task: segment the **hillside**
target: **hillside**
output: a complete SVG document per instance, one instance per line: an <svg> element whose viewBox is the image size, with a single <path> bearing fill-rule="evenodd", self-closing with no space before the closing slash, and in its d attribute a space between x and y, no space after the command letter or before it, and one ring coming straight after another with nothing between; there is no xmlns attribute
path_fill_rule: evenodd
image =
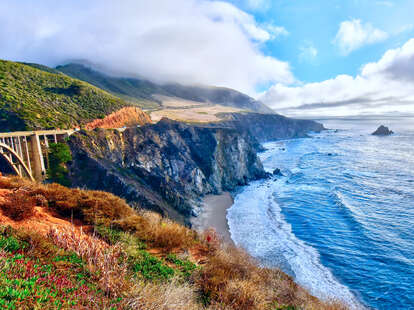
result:
<svg viewBox="0 0 414 310"><path fill-rule="evenodd" d="M79 127L95 119L100 119L115 111L132 105L120 99L85 82L74 79L60 73L55 73L54 69L34 64L26 64L0 60L0 131L12 131L57 128L63 129Z"/></svg>
<svg viewBox="0 0 414 310"><path fill-rule="evenodd" d="M87 82L114 94L126 100L134 102L138 100L146 100L146 102L141 103L143 108L158 108L163 102L153 95L160 95L209 104L215 104L264 113L273 113L275 112L262 103L242 93L228 88L207 86L186 86L178 84L167 84L163 85L154 83L143 79L114 77L102 73L81 64L66 64L68 65L58 66L56 69L70 76Z"/></svg>
<svg viewBox="0 0 414 310"><path fill-rule="evenodd" d="M212 229L200 234L163 218L153 213L133 210L124 200L104 192L69 189L56 184L43 185L16 178L0 178L0 307L10 309L120 309L175 310L315 310L340 310L346 308L340 304L320 301L294 282L291 277L279 270L260 267L254 260L242 251L221 242Z"/></svg>

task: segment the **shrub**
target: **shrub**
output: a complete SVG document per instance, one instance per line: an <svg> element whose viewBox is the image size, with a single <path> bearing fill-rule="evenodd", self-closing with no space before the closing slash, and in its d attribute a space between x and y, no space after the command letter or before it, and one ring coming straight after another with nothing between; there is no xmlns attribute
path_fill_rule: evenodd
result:
<svg viewBox="0 0 414 310"><path fill-rule="evenodd" d="M0 249L1 249L8 252L15 252L19 250L24 247L15 237L11 236L7 237L3 236L0 236Z"/></svg>
<svg viewBox="0 0 414 310"><path fill-rule="evenodd" d="M36 202L34 197L29 194L28 190L23 188L14 190L6 195L4 202L1 203L0 206L3 212L3 214L12 219L18 221L23 220L30 217L34 214L34 209Z"/></svg>
<svg viewBox="0 0 414 310"><path fill-rule="evenodd" d="M68 178L68 171L65 164L72 160L72 158L69 146L65 143L51 143L49 146L49 151L48 158L49 168L47 171L48 178L50 181L58 183L65 186L70 186L71 182Z"/></svg>
<svg viewBox="0 0 414 310"><path fill-rule="evenodd" d="M163 252L167 253L174 249L188 248L194 244L197 236L196 232L181 225L173 222L167 219L163 219L160 215L152 212L140 212L141 219L138 222L136 233L141 239L149 242L152 246L160 248Z"/></svg>

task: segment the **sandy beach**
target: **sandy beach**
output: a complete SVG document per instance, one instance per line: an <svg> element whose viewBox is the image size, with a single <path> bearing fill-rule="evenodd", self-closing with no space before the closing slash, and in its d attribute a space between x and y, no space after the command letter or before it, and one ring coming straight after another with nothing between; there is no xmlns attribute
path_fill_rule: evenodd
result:
<svg viewBox="0 0 414 310"><path fill-rule="evenodd" d="M199 216L192 221L194 229L201 231L210 228L214 228L217 232L224 240L228 242L232 242L226 217L227 213L227 209L231 207L233 203L233 198L229 192L225 192L220 195L210 195L206 196L203 200L203 208Z"/></svg>

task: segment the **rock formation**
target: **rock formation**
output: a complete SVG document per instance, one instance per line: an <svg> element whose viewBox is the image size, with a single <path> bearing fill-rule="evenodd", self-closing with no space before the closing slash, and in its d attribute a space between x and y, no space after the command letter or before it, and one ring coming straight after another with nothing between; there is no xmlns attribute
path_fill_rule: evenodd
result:
<svg viewBox="0 0 414 310"><path fill-rule="evenodd" d="M69 143L72 153L73 160L69 168L72 185L108 191L125 198L130 203L165 214L181 222L186 222L193 212L193 208L203 195L231 190L252 180L267 176L256 153L257 142L248 135L232 129L198 127L163 119L159 123L138 128L129 128L124 131L97 129L93 131L82 131L71 136Z"/></svg>
<svg viewBox="0 0 414 310"><path fill-rule="evenodd" d="M211 124L209 126L234 128L240 131L246 131L260 142L264 142L268 141L293 138L306 137L310 131L319 132L325 129L322 124L311 120L304 120L294 119L275 114L245 113L230 113L223 116L227 119L223 121Z"/></svg>
<svg viewBox="0 0 414 310"><path fill-rule="evenodd" d="M392 135L394 132L387 127L383 125L382 125L378 127L376 131L372 133L372 135L381 136L385 136Z"/></svg>
<svg viewBox="0 0 414 310"><path fill-rule="evenodd" d="M149 115L140 109L136 107L127 107L119 110L108 115L102 119L97 119L85 125L85 130L92 130L96 128L102 128L106 129L126 127L131 127L139 125L141 126L145 124L151 123L151 119Z"/></svg>

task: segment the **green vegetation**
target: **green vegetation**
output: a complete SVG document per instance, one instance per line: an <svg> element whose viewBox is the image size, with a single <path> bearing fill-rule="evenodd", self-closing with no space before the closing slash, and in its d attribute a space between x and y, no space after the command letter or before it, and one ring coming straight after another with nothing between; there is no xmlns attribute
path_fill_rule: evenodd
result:
<svg viewBox="0 0 414 310"><path fill-rule="evenodd" d="M33 64L25 64L8 61L0 60L0 131L8 131L58 128L65 129L77 127L97 118L101 118L130 104L85 82L74 79L47 67Z"/></svg>
<svg viewBox="0 0 414 310"><path fill-rule="evenodd" d="M161 94L165 93L161 87L148 81L130 78L124 78L112 77L93 70L81 64L67 64L69 65L59 66L55 69L74 78L82 80L111 93L116 96L135 105L145 109L154 109L159 108L159 104L154 99L152 95L156 93Z"/></svg>
<svg viewBox="0 0 414 310"><path fill-rule="evenodd" d="M62 66L58 66L56 69L74 78L80 79L107 91L127 101L146 109L155 109L160 108L160 102L153 97L154 94L201 102L219 104L247 110L268 113L275 113L269 107L240 92L228 88L203 86L186 86L174 83L167 84L163 85L154 83L147 80L132 78L123 78L110 76L96 71L81 64L72 64Z"/></svg>
<svg viewBox="0 0 414 310"><path fill-rule="evenodd" d="M141 211L137 212L127 205L124 200L105 192L70 189L57 184L40 184L16 178L0 178L0 188L12 195L18 195L17 202L22 200L21 195L26 195L37 207L42 200L43 212L50 214L45 217L34 216L31 212L20 212L14 224L15 228L0 226L0 307L11 309L108 309L215 310L219 309L236 310L346 310L345 306L338 303L323 302L312 296L281 271L261 267L243 251L222 243L213 229L198 235L189 229L163 218L156 213ZM57 216L61 224L57 225L46 220L50 216ZM4 207L6 203L0 201L1 216L5 216ZM19 226L20 221L25 222L25 229ZM75 227L72 222L83 227Z"/></svg>
<svg viewBox="0 0 414 310"><path fill-rule="evenodd" d="M64 143L51 143L49 146L49 151L48 158L49 168L47 172L48 178L50 181L58 183L65 186L70 186L70 182L68 178L68 171L65 164L72 160L70 149L68 145Z"/></svg>
<svg viewBox="0 0 414 310"><path fill-rule="evenodd" d="M97 275L91 274L80 257L74 253L68 252L58 248L48 239L41 240L42 237L34 233L30 235L21 231L15 230L9 227L0 226L0 308L9 309L62 309L85 308L116 309L121 299L105 296L104 292L100 289L95 280ZM39 246L33 250L34 245Z"/></svg>
<svg viewBox="0 0 414 310"><path fill-rule="evenodd" d="M166 280L170 278L174 275L174 269L164 264L164 262L145 251L140 251L138 256L131 258L132 270L136 273L141 274L145 279L150 280Z"/></svg>
<svg viewBox="0 0 414 310"><path fill-rule="evenodd" d="M180 259L174 254L168 254L166 258L167 262L170 262L174 264L179 270L184 277L189 278L193 272L197 269L197 265L187 260Z"/></svg>

